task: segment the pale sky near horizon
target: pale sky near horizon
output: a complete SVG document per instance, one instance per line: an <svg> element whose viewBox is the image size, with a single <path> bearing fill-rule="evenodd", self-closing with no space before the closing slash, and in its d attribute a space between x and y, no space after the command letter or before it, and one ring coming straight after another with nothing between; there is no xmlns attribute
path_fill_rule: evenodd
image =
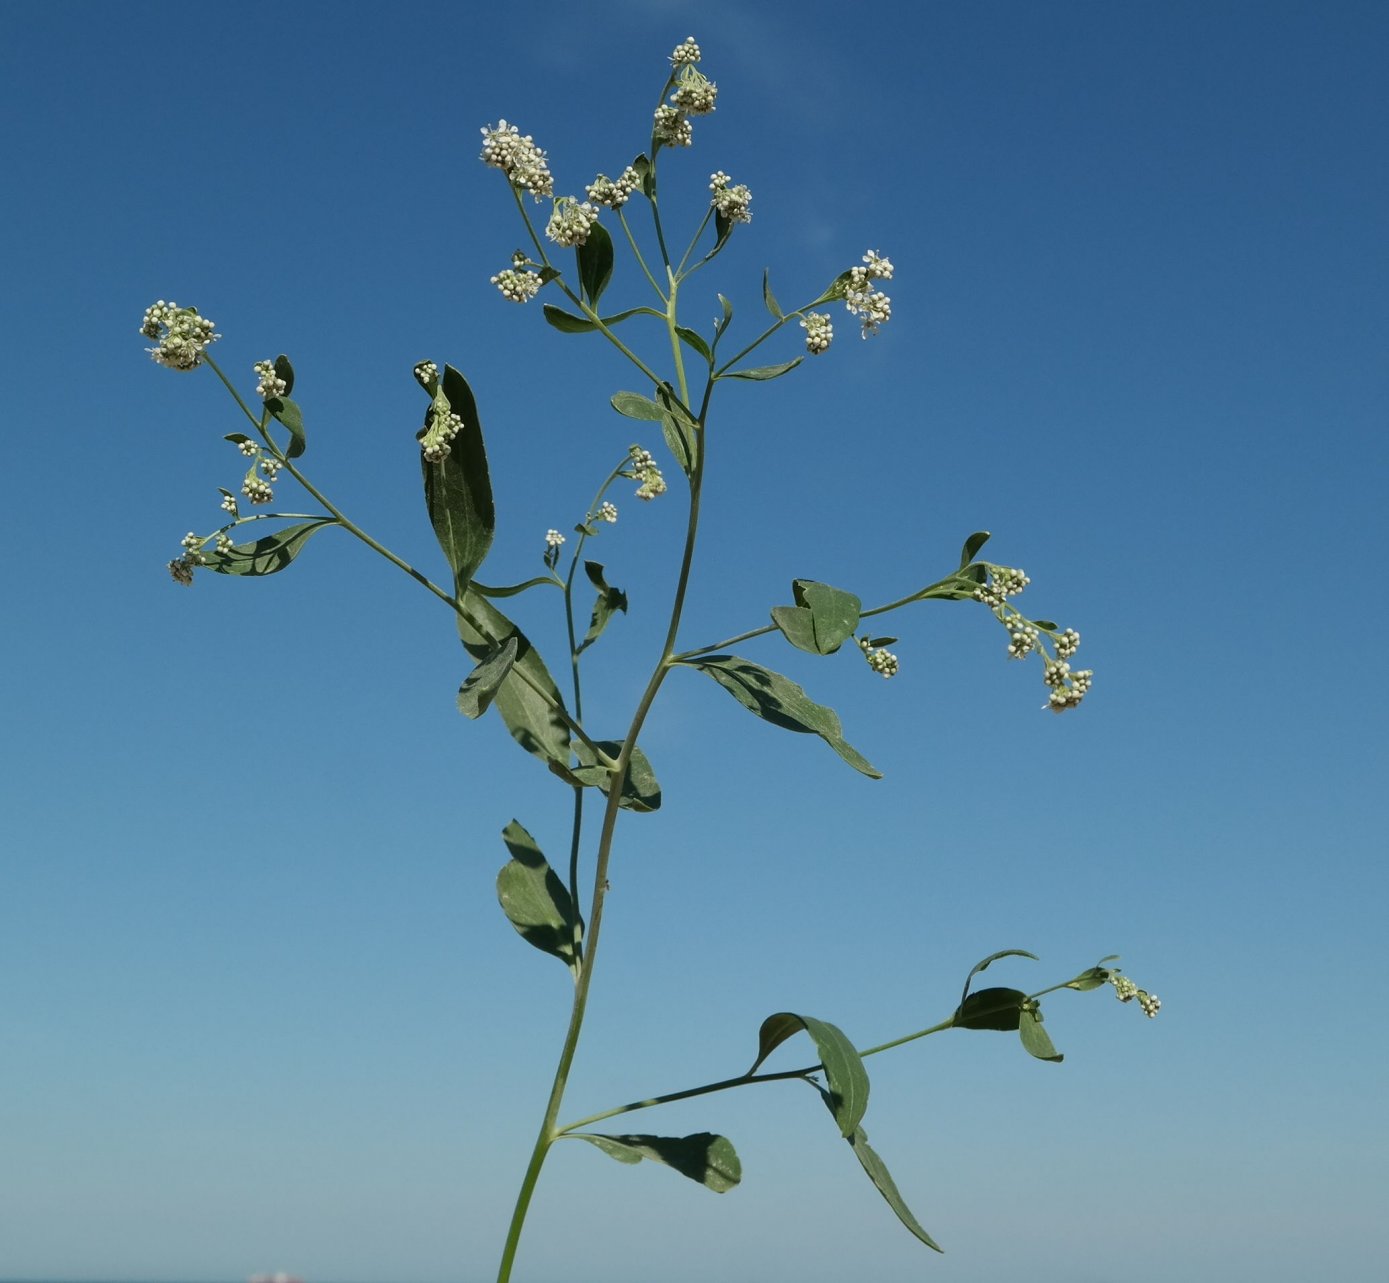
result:
<svg viewBox="0 0 1389 1283"><path fill-rule="evenodd" d="M767 636L738 648L833 706L883 781L852 772L819 740L762 725L696 672L669 681L642 741L665 790L660 812L622 818L600 966L565 1118L742 1072L764 1015L787 1009L834 1022L866 1047L948 1016L971 964L1003 947L1041 955L995 964L986 982L1041 989L1111 954L1164 1004L1156 1021L1100 992L1043 1001L1063 1065L1033 1062L1008 1034L952 1032L874 1058L866 1129L942 1258L899 1226L808 1091L756 1086L628 1116L620 1130L726 1133L742 1156L743 1185L718 1197L655 1165L619 1166L588 1146L558 1146L543 1175L514 1283L691 1283L703 1277L953 1283L1292 1283L1378 1279L1389 1170L1378 979L1383 974L1385 529L1389 10L1375 3L934 4L539 2L501 16L434 4L116 5L0 5L7 457L0 957L0 1278L219 1283L284 1268L314 1283L483 1283L491 1278L568 1014L564 969L517 939L495 903L502 828L515 817L562 863L570 794L488 719L467 723L453 707L467 665L443 607L338 530L320 534L288 572L256 583L203 575L186 591L164 572L184 532L218 524L217 487L237 485L236 410L209 369L179 376L151 364L137 326L156 297L198 306L218 324L217 360L250 393L252 361L288 351L308 429L307 473L378 538L437 577L442 566L418 494L416 360L454 363L477 392L500 518L485 583L539 574L544 530L573 526L605 471L647 430L606 405L640 379L594 337L561 335L488 285L524 236L501 176L478 163L479 127L507 118L544 145L563 193L641 152L671 46L693 32L720 97L689 150L662 155L662 205L696 222L714 169L752 188L752 221L682 297L684 323L707 332L721 291L736 305L733 343L763 327L762 267L789 310L873 248L893 259L892 321L867 343L837 306L832 349L776 382L719 385L710 422L709 488L685 644L756 629L805 577L885 603L951 571L970 531L993 530L986 554L1032 577L1020 606L1079 630L1096 686L1080 710L1049 717L1037 659L1010 664L1002 632L977 603L927 603L882 619L902 672L884 683L851 650L820 661ZM618 488L619 519L591 549L632 603L588 656L590 726L616 737L659 649L684 510L678 487L649 507ZM555 601L531 592L508 608L561 670ZM649 301L620 244L611 306ZM665 362L662 332L624 330Z"/></svg>

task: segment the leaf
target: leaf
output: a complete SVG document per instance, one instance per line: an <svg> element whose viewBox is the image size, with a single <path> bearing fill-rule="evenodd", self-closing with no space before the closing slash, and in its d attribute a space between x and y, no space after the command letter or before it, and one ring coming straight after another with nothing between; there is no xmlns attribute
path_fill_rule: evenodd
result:
<svg viewBox="0 0 1389 1283"><path fill-rule="evenodd" d="M744 369L720 374L719 378L727 378L757 381L764 381L777 378L795 368L803 361L804 357L798 357L791 361L779 364Z"/></svg>
<svg viewBox="0 0 1389 1283"><path fill-rule="evenodd" d="M1079 992L1085 992L1101 987L1109 982L1110 970L1099 965L1084 972L1073 980L1067 983L1066 987Z"/></svg>
<svg viewBox="0 0 1389 1283"><path fill-rule="evenodd" d="M436 536L455 577L456 592L464 589L486 557L494 537L495 513L485 450L475 398L464 376L451 365L445 365L440 390L451 411L462 419L462 426L450 443L450 451L438 464L421 457L426 505Z"/></svg>
<svg viewBox="0 0 1389 1283"><path fill-rule="evenodd" d="M951 1018L954 1027L978 1030L1012 1031L1019 1029L1020 1017L1027 995L1018 990L1009 988L990 988L973 993L963 1001Z"/></svg>
<svg viewBox="0 0 1389 1283"><path fill-rule="evenodd" d="M668 447L679 465L687 476L692 475L698 450L698 429L694 421L668 383L656 389L657 400L663 408L662 423L663 433Z"/></svg>
<svg viewBox="0 0 1389 1283"><path fill-rule="evenodd" d="M301 456L306 448L306 440L301 411L297 403L283 396L276 396L265 399L265 408L290 432L290 439L285 449L285 456L292 459Z"/></svg>
<svg viewBox="0 0 1389 1283"><path fill-rule="evenodd" d="M638 745L633 749L619 805L623 809L644 813L659 809L662 799L661 788L648 759ZM587 786L597 787L607 796L611 780L611 773L607 767L598 763L591 749L580 740L573 745L573 750L581 763L569 771L574 781ZM594 741L598 748L610 758L617 759L623 747L623 741Z"/></svg>
<svg viewBox="0 0 1389 1283"><path fill-rule="evenodd" d="M899 1219L913 1235L929 1247L938 1252L943 1251L920 1224L905 1203L883 1160L869 1144L866 1132L860 1125L846 1139L856 1157L874 1185ZM828 1108L834 1113L834 1104L828 1093L822 1090L821 1094Z"/></svg>
<svg viewBox="0 0 1389 1283"><path fill-rule="evenodd" d="M584 333L598 329L596 323L585 318L566 312L552 304L543 304L544 319L553 327L562 332L569 333Z"/></svg>
<svg viewBox="0 0 1389 1283"><path fill-rule="evenodd" d="M608 585L604 578L604 567L597 562L585 561L585 570L589 579L599 591L593 610L589 630L577 649L581 652L592 644L602 633L612 615L618 611L627 612L628 600L625 593Z"/></svg>
<svg viewBox="0 0 1389 1283"><path fill-rule="evenodd" d="M1040 1007L1030 1006L1023 1009L1019 1026L1020 1039L1024 1048L1035 1058L1054 1063L1061 1063L1065 1057L1057 1051L1044 1028Z"/></svg>
<svg viewBox="0 0 1389 1283"><path fill-rule="evenodd" d="M720 251L730 236L734 223L720 211L715 210L716 244L707 257L711 257Z"/></svg>
<svg viewBox="0 0 1389 1283"><path fill-rule="evenodd" d="M473 580L470 586L472 590L485 597L494 597L501 598L517 595L533 587L544 585L563 587L562 583L549 575L535 577L517 584L497 587L485 585Z"/></svg>
<svg viewBox="0 0 1389 1283"><path fill-rule="evenodd" d="M811 701L801 687L784 676L732 655L712 655L684 662L707 673L747 709L772 724L795 732L817 734L855 769L872 778L881 778L881 773L844 740L840 721L834 710Z"/></svg>
<svg viewBox="0 0 1389 1283"><path fill-rule="evenodd" d="M824 655L834 653L858 626L862 601L855 595L818 582L797 579L793 583L793 594L797 604L792 607L780 606L772 609L771 614L774 623L793 645L810 653Z"/></svg>
<svg viewBox="0 0 1389 1283"><path fill-rule="evenodd" d="M716 340L720 338L731 322L733 315L733 305L723 294L717 294L721 306L722 317L715 321L715 330Z"/></svg>
<svg viewBox="0 0 1389 1283"><path fill-rule="evenodd" d="M1048 631L1057 631L1057 625L1054 621L1048 620L1042 620L1041 619L1031 621L1037 628Z"/></svg>
<svg viewBox="0 0 1389 1283"><path fill-rule="evenodd" d="M698 332L688 327L677 326L676 331L680 339L693 349L707 362L712 363L712 356L708 344Z"/></svg>
<svg viewBox="0 0 1389 1283"><path fill-rule="evenodd" d="M223 553L206 548L202 554L204 567L217 573L244 576L261 576L276 573L286 568L298 555L309 538L323 527L339 524L332 518L324 518L288 527L250 543L236 544Z"/></svg>
<svg viewBox="0 0 1389 1283"><path fill-rule="evenodd" d="M763 293L764 303L769 313L777 320L784 320L784 315L770 287L769 278L769 269L764 269L763 282Z"/></svg>
<svg viewBox="0 0 1389 1283"><path fill-rule="evenodd" d="M526 750L547 763L561 777L569 780L570 732L557 710L564 708L563 700L541 657L518 627L471 587L461 599L464 613L458 616L458 631L465 647L475 660L483 660L512 637L517 641L516 660L492 700L514 739Z"/></svg>
<svg viewBox="0 0 1389 1283"><path fill-rule="evenodd" d="M289 396L293 390L295 377L293 368L287 356L281 353L274 359L273 366L276 377L284 383L285 387L283 396Z"/></svg>
<svg viewBox="0 0 1389 1283"><path fill-rule="evenodd" d="M660 422L665 412L662 407L650 399L634 392L620 391L611 397L610 402L615 410L626 417L637 420Z"/></svg>
<svg viewBox="0 0 1389 1283"><path fill-rule="evenodd" d="M960 565L961 570L971 563L991 536L989 531L981 531L971 534L965 541L962 549Z"/></svg>
<svg viewBox="0 0 1389 1283"><path fill-rule="evenodd" d="M993 963L1006 957L1015 956L1024 957L1035 961L1039 959L1034 955L1027 951L1019 949L1006 949L994 953L988 956L975 965L968 974L963 988L961 1002L963 1003L968 994L973 978L984 971Z"/></svg>
<svg viewBox="0 0 1389 1283"><path fill-rule="evenodd" d="M518 639L512 636L475 667L459 689L457 703L459 711L469 718L476 719L486 712L502 683L510 672L517 655Z"/></svg>
<svg viewBox="0 0 1389 1283"><path fill-rule="evenodd" d="M576 246L578 269L582 290L589 304L596 309L598 301L611 280L614 264L614 252L611 237L605 228L598 222L590 226L586 240L582 245Z"/></svg>
<svg viewBox="0 0 1389 1283"><path fill-rule="evenodd" d="M587 1141L618 1161L633 1164L645 1159L663 1164L717 1193L723 1193L736 1186L741 1181L741 1165L733 1146L725 1137L707 1132L697 1133L683 1137L663 1137L641 1134L611 1136L581 1132L569 1132L562 1135Z"/></svg>
<svg viewBox="0 0 1389 1283"><path fill-rule="evenodd" d="M572 968L575 964L574 943L578 919L569 891L546 860L533 837L514 819L503 831L503 838L513 857L500 870L497 879L497 891L501 907L517 932L533 946L560 959Z"/></svg>
<svg viewBox="0 0 1389 1283"><path fill-rule="evenodd" d="M638 155L632 163L632 167L639 177L641 181L643 193L648 199L654 198L656 191L656 176L655 169L650 159L644 153Z"/></svg>
<svg viewBox="0 0 1389 1283"><path fill-rule="evenodd" d="M860 1056L846 1035L836 1026L827 1022L789 1012L780 1012L768 1017L762 1024L759 1033L759 1053L747 1075L753 1074L773 1050L802 1029L809 1034L816 1046L828 1085L829 1102L844 1137L849 1137L861 1121L868 1104L869 1081Z"/></svg>

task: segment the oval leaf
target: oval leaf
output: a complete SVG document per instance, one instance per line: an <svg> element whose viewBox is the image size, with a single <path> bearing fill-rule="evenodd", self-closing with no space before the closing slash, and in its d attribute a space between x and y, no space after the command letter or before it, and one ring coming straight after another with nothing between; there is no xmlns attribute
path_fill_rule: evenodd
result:
<svg viewBox="0 0 1389 1283"><path fill-rule="evenodd" d="M798 579L793 582L793 595L798 606L809 610L811 614L814 652L820 654L831 654L838 650L844 641L852 636L859 623L861 611L861 601L856 595L818 582Z"/></svg>
<svg viewBox="0 0 1389 1283"><path fill-rule="evenodd" d="M515 661L518 648L518 639L514 635L477 665L459 689L457 703L459 711L470 718L476 719L486 712L502 683L509 673Z"/></svg>
<svg viewBox="0 0 1389 1283"><path fill-rule="evenodd" d="M612 396L611 404L618 413L632 419L657 422L661 421L664 412L662 408L649 398L633 392L621 391Z"/></svg>
<svg viewBox="0 0 1389 1283"><path fill-rule="evenodd" d="M961 570L973 562L978 553L991 537L990 531L980 531L972 534L965 540L962 550L960 564Z"/></svg>
<svg viewBox="0 0 1389 1283"><path fill-rule="evenodd" d="M968 974L963 989L961 1003L967 998L973 978L984 971L993 963L1005 957L1016 956L1024 957L1035 961L1039 958L1027 951L1019 949L1006 949L994 953L988 956L975 965Z"/></svg>
<svg viewBox="0 0 1389 1283"><path fill-rule="evenodd" d="M589 304L596 309L597 302L611 280L614 264L614 252L611 237L605 228L598 222L590 226L585 242L576 247L579 278L583 292Z"/></svg>
<svg viewBox="0 0 1389 1283"><path fill-rule="evenodd" d="M274 359L273 366L276 377L285 384L284 396L288 396L292 393L294 386L294 371L291 363L286 355L280 354Z"/></svg>
<svg viewBox="0 0 1389 1283"><path fill-rule="evenodd" d="M868 1103L869 1081L860 1056L846 1035L836 1025L787 1011L769 1016L760 1027L758 1055L747 1075L753 1074L773 1050L796 1033L805 1030L814 1042L827 1078L829 1103L844 1137L849 1137L860 1122Z"/></svg>
<svg viewBox="0 0 1389 1283"><path fill-rule="evenodd" d="M289 527L250 543L236 544L224 552L205 550L202 555L204 568L223 574L246 576L261 576L276 573L286 568L297 556L309 538L325 526L338 524L335 519L326 518Z"/></svg>
<svg viewBox="0 0 1389 1283"><path fill-rule="evenodd" d="M449 454L436 464L421 456L425 499L436 537L453 572L457 591L464 589L489 552L495 531L495 513L487 461L476 403L465 377L453 367L445 364L441 390L450 410L461 417L463 426L451 440Z"/></svg>
<svg viewBox="0 0 1389 1283"><path fill-rule="evenodd" d="M284 396L276 396L267 399L264 403L266 408L290 433L290 439L285 449L286 458L295 458L301 456L307 447L301 411L296 403Z"/></svg>
<svg viewBox="0 0 1389 1283"><path fill-rule="evenodd" d="M715 1192L722 1193L736 1186L741 1181L741 1165L733 1146L725 1137L707 1132L698 1133L683 1137L662 1137L640 1134L614 1136L580 1132L569 1132L562 1135L587 1141L618 1161L631 1164L647 1159L667 1166Z"/></svg>
<svg viewBox="0 0 1389 1283"><path fill-rule="evenodd" d="M702 336L696 331L687 327L677 326L676 331L680 339L694 350L707 362L712 362L712 356L709 346Z"/></svg>
<svg viewBox="0 0 1389 1283"><path fill-rule="evenodd" d="M1038 1059L1054 1063L1061 1063L1065 1057L1056 1050L1044 1027L1040 1007L1025 1007L1022 1012L1019 1027L1020 1038L1023 1046L1031 1055Z"/></svg>
<svg viewBox="0 0 1389 1283"><path fill-rule="evenodd" d="M973 993L963 1001L951 1019L954 1027L978 1030L1013 1031L1019 1028L1020 1018L1027 995L1020 991L1009 988L990 988Z"/></svg>
<svg viewBox="0 0 1389 1283"><path fill-rule="evenodd" d="M545 304L542 309L545 320L553 327L565 333L584 333L598 329L594 322L567 312L551 304Z"/></svg>
<svg viewBox="0 0 1389 1283"><path fill-rule="evenodd" d="M517 932L530 944L574 967L577 915L568 890L546 860L532 836L514 819L502 832L512 858L500 871L497 878L497 891L501 907Z"/></svg>

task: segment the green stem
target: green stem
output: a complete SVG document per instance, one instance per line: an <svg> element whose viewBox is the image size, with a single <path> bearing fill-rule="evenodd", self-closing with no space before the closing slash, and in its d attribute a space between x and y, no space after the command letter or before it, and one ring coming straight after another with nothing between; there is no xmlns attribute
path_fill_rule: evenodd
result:
<svg viewBox="0 0 1389 1283"><path fill-rule="evenodd" d="M665 295L646 263L624 214L623 210L620 206L616 211L618 219L640 268L664 305L666 301Z"/></svg>

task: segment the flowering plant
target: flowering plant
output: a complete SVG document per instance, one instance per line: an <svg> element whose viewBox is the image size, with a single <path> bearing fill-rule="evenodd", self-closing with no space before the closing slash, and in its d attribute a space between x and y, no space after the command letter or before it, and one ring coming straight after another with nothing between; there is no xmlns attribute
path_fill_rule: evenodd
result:
<svg viewBox="0 0 1389 1283"><path fill-rule="evenodd" d="M201 572L255 578L286 569L319 531L340 527L403 571L448 607L472 665L456 695L460 713L477 720L493 709L519 745L542 762L570 793L573 835L566 862L556 870L527 829L514 819L501 832L509 857L496 879L501 909L524 941L559 961L572 976L573 1001L556 1072L503 1246L498 1280L510 1279L530 1203L549 1150L558 1139L580 1139L619 1162L663 1164L711 1190L725 1193L741 1180L740 1160L729 1139L706 1131L680 1137L593 1129L601 1123L663 1104L768 1081L795 1081L813 1088L870 1180L908 1230L931 1249L938 1245L909 1209L862 1127L870 1089L865 1059L946 1029L1016 1031L1026 1052L1043 1061L1061 1060L1043 1023L1040 998L1055 991L1110 988L1154 1016L1160 1003L1104 959L1065 981L1031 992L1008 987L973 988L977 976L1001 958L1035 956L1015 948L994 953L969 969L958 1005L941 1020L877 1046L858 1049L835 1023L802 1012L776 1012L762 1022L752 1065L726 1078L561 1121L561 1109L593 982L619 817L658 809L662 787L638 740L666 680L678 671L700 672L773 727L818 736L853 769L873 779L881 774L845 737L838 715L780 673L731 650L763 637L820 657L857 650L876 675L896 677L895 638L866 627L868 621L925 600L982 603L1005 629L1010 658L1040 654L1048 708L1059 713L1082 703L1093 675L1070 665L1081 641L1078 631L1022 614L1015 602L1030 581L1021 570L978 559L988 533L966 537L958 564L937 580L894 601L866 608L855 593L810 579L793 579L790 603L772 606L769 620L712 645L681 649L686 593L696 559L714 396L724 382L772 382L828 351L835 336L829 306L841 302L869 339L891 320L891 259L870 249L806 304L783 310L764 272L760 290L769 324L729 357L735 306L719 294L721 314L706 334L680 323L681 289L752 219L750 189L719 169L710 176L709 200L682 256L673 255L657 188L662 153L693 145L693 118L714 111L718 88L700 70L701 52L692 37L675 47L645 150L614 178L599 173L580 196L557 195L546 152L505 119L482 129L481 159L506 181L530 245L490 279L504 299L524 305L548 290L543 319L564 334L598 334L636 370L642 391L618 390L611 408L649 432L663 456L637 441L612 460L572 535L548 528L539 557L544 573L495 587L476 578L491 549L497 520L480 420L472 389L458 368L424 360L412 372L427 399L418 436L426 508L449 571L440 584L375 540L317 489L301 468L308 440L289 358L256 360L254 397L245 399L209 353L216 327L195 309L160 300L146 311L142 327L155 362L180 371L211 367L245 415L250 431L227 435L247 466L238 490L221 489L222 519L212 532L186 534L170 574L186 586ZM620 740L594 738L583 707L582 659L629 600L584 553L620 513L612 495L621 482L635 483L635 498L648 503L679 489L688 504L686 530L664 642ZM558 589L571 677L565 695L532 639L495 603ZM619 229L655 302L613 312L602 304L615 275L616 248L605 218ZM780 1044L803 1032L813 1045L815 1061L800 1067L760 1073ZM795 326L806 353L763 365L748 365L748 357ZM318 506L309 513L250 511L270 505L285 474ZM665 359L643 354L626 337L634 319L652 323L669 348ZM645 250L627 214L635 202L651 220ZM594 591L586 631L576 600L584 582ZM584 806L592 789L601 808L595 841ZM571 268L554 259L547 244L574 251ZM547 200L550 212L540 230L531 208ZM264 521L288 522L249 539Z"/></svg>

